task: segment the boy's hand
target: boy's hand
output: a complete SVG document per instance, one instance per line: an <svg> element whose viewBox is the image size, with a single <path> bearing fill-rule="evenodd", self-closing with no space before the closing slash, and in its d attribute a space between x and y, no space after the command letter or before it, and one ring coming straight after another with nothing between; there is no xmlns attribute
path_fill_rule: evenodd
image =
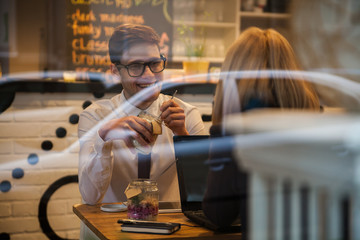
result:
<svg viewBox="0 0 360 240"><path fill-rule="evenodd" d="M162 110L161 118L164 122L166 126L172 130L175 135L189 135L185 127L185 117L184 110L173 100L168 100L161 105L160 110L161 112Z"/></svg>

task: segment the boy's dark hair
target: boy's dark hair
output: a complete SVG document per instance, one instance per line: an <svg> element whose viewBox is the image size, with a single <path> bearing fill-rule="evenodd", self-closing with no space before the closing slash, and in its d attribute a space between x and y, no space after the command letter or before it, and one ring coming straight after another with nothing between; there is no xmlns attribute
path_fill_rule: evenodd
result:
<svg viewBox="0 0 360 240"><path fill-rule="evenodd" d="M132 47L134 44L143 43L156 44L160 50L159 44L160 40L159 36L154 29L148 26L135 24L124 24L115 28L115 29L109 41L109 51L110 59L112 63L116 63L120 62L123 55L124 51Z"/></svg>

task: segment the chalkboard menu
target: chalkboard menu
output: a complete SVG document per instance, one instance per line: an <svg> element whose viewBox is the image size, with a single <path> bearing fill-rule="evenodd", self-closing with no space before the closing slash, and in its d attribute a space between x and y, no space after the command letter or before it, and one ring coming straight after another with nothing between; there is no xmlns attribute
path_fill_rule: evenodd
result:
<svg viewBox="0 0 360 240"><path fill-rule="evenodd" d="M68 70L99 72L109 72L110 59L108 53L108 41L115 27L124 23L132 23L148 25L154 28L161 37L161 52L167 56L171 51L172 33L172 1L164 0L67 0L66 11L67 58Z"/></svg>

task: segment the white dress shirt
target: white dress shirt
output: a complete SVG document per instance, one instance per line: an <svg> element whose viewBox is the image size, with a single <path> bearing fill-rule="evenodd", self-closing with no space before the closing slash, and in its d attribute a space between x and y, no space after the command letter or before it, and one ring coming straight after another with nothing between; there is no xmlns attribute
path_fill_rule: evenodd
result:
<svg viewBox="0 0 360 240"><path fill-rule="evenodd" d="M131 105L126 99L123 94L119 94L110 99L97 101L84 110L80 115L78 130L80 142L79 181L79 188L84 202L88 204L94 204L102 202L116 202L127 201L124 192L127 186L132 180L137 178L138 170L137 154L132 153L127 147L123 140L104 141L98 134L98 130L101 125L112 119L139 114L141 110ZM159 200L164 201L179 202L180 200L173 144L173 132L162 123L162 134L158 136L154 144L151 155L151 164L150 179L157 180L159 191ZM190 135L208 134L205 129L199 112L197 108L174 97L175 102L184 109L185 115L185 126ZM145 111L155 116L161 115L160 108L163 102L170 100L170 96L160 94L157 100L152 103Z"/></svg>

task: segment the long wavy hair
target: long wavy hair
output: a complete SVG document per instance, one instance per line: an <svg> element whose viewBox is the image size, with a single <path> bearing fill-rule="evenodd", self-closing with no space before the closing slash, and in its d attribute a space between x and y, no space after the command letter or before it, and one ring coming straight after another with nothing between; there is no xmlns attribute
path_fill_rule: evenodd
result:
<svg viewBox="0 0 360 240"><path fill-rule="evenodd" d="M263 103L264 106L268 106L282 108L291 108L320 110L320 105L318 97L311 84L300 78L291 74L291 71L300 70L293 49L287 40L279 33L272 29L261 30L255 27L251 27L241 33L239 37L230 47L227 52L221 71L221 78L217 86L214 99L213 120L214 125L221 123L224 115L224 107L227 108L230 106L224 106L224 97L235 96L239 98L225 102L225 105L238 104L239 108L237 110L233 108L230 112L234 112L244 111L251 101L255 99ZM255 71L250 76L247 72L239 73L234 81L233 71ZM259 70L285 70L283 71L272 71L265 73ZM235 95L230 95L234 90L238 93ZM231 81L235 83L232 85L227 83ZM229 114L228 110L225 114Z"/></svg>

